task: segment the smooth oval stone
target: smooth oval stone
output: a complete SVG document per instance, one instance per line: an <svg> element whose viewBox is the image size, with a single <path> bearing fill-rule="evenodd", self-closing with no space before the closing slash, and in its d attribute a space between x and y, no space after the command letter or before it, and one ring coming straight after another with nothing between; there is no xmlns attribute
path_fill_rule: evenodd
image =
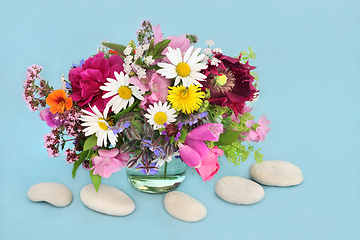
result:
<svg viewBox="0 0 360 240"><path fill-rule="evenodd" d="M269 161L264 161L260 164L256 163L251 166L249 171L252 178L256 181L264 185L275 186L285 186L283 187L297 185L303 182L304 178L301 169L295 165L289 162L277 160L267 160Z"/></svg>
<svg viewBox="0 0 360 240"><path fill-rule="evenodd" d="M80 198L84 205L93 210L102 213L109 215L118 216L125 216L131 213L135 210L135 204L131 198L119 189L107 185L101 184L97 193L93 185L94 184L89 184L82 189L80 193Z"/></svg>
<svg viewBox="0 0 360 240"><path fill-rule="evenodd" d="M42 182L44 183L39 183L32 186L28 191L27 195L30 200L36 202L44 201L49 203L57 207L65 207L69 205L71 203L72 199L72 194L69 188L62 184L53 182Z"/></svg>
<svg viewBox="0 0 360 240"><path fill-rule="evenodd" d="M265 193L263 187L256 183L250 180L241 177L233 176L227 176L218 180L215 185L215 191L218 196L222 199L228 202L238 204L242 204L247 205L256 203L263 199Z"/></svg>
<svg viewBox="0 0 360 240"><path fill-rule="evenodd" d="M207 209L202 203L188 195L184 193L177 191L173 191L166 194L164 200L164 205L167 212L174 217L183 221L190 222L196 222L202 220L207 214Z"/></svg>

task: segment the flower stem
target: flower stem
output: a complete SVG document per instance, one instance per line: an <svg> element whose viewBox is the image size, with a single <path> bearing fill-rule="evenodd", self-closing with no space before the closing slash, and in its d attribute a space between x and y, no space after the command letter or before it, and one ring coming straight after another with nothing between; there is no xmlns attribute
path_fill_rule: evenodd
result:
<svg viewBox="0 0 360 240"><path fill-rule="evenodd" d="M164 174L164 180L166 180L166 178L167 166L168 162L165 161L165 165Z"/></svg>

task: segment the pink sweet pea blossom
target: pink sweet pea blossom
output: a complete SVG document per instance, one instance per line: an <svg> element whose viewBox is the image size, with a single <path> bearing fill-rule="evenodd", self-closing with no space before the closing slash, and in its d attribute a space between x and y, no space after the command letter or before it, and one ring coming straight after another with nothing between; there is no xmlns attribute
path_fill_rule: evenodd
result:
<svg viewBox="0 0 360 240"><path fill-rule="evenodd" d="M64 121L61 120L57 115L58 114L53 114L50 110L50 108L46 108L42 110L41 111L39 115L42 121L45 121L48 126L52 128L61 126L62 124L63 126Z"/></svg>
<svg viewBox="0 0 360 240"><path fill-rule="evenodd" d="M174 49L179 48L180 48L181 52L183 53L187 51L190 47L190 41L186 36L186 34L184 34L178 37L174 36L170 36L165 39L170 39L171 41L168 46ZM161 28L158 24L155 28L153 25L154 39L154 43L156 44L161 41L163 41L163 37L162 33ZM165 48L165 50L161 53L164 55L168 52L167 48Z"/></svg>
<svg viewBox="0 0 360 240"><path fill-rule="evenodd" d="M94 166L89 170L94 170L93 174L95 175L99 175L102 177L106 178L110 177L113 173L120 171L122 167L125 167L127 162L129 158L129 154L121 153L119 153L119 149L113 148L115 149L110 150L106 150L102 149L98 151L99 155L91 159Z"/></svg>
<svg viewBox="0 0 360 240"><path fill-rule="evenodd" d="M148 83L148 87L151 91L151 94L149 95L144 96L144 98L141 103L140 106L141 107L145 110L150 106L148 105L152 105L156 102L160 102L165 103L167 99L168 92L168 88L171 84L171 80L164 77L163 77L156 72L152 74L150 82Z"/></svg>
<svg viewBox="0 0 360 240"><path fill-rule="evenodd" d="M218 157L223 155L223 150L220 149L216 146L212 148L205 159L201 161L201 163L200 167L196 168L197 173L202 177L203 181L204 182L212 179L214 176L218 171L220 167L218 161Z"/></svg>
<svg viewBox="0 0 360 240"><path fill-rule="evenodd" d="M201 161L205 159L208 155L211 150L207 146L204 141L218 141L219 137L223 130L223 124L207 123L192 130L186 137L184 143L178 143L179 148L179 152L182 159L188 166L193 167L198 167L201 163Z"/></svg>
<svg viewBox="0 0 360 240"><path fill-rule="evenodd" d="M259 119L257 123L259 126L258 125L254 131L252 128L254 124L256 124L254 120L249 120L251 121L246 122L246 126L251 129L250 132L247 133L247 132L243 134L246 136L246 141L250 142L251 141L257 142L262 141L264 141L267 134L270 130L272 128L268 127L267 126L272 122L268 120L267 119L265 115L262 115Z"/></svg>

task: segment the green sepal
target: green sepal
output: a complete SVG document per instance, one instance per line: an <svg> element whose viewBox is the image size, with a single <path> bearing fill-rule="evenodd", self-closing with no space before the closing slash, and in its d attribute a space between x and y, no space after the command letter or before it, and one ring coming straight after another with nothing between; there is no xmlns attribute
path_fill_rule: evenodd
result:
<svg viewBox="0 0 360 240"><path fill-rule="evenodd" d="M86 151L90 149L96 145L97 143L97 137L95 135L91 135L90 137L86 139L83 147L83 151Z"/></svg>
<svg viewBox="0 0 360 240"><path fill-rule="evenodd" d="M238 138L241 132L237 131L233 131L231 130L224 133L220 134L219 140L216 142L215 143L216 146L228 145L236 141Z"/></svg>
<svg viewBox="0 0 360 240"><path fill-rule="evenodd" d="M103 45L117 52L122 55L124 55L123 51L125 50L126 46L125 46L118 44L112 43L102 42L102 46Z"/></svg>

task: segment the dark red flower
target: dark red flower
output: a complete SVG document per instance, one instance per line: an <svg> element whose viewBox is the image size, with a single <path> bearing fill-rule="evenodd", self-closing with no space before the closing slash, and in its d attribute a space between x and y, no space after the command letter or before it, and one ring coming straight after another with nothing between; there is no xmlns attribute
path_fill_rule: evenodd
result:
<svg viewBox="0 0 360 240"><path fill-rule="evenodd" d="M240 57L238 58L233 58L219 53L213 56L221 61L217 67L210 64L210 60L209 59L208 67L204 73L207 77L206 81L202 84L206 87L210 89L210 99L208 99L209 103L214 105L227 106L233 110L236 116L240 113L242 113L246 101L251 101L256 97L258 90L253 85L254 78L250 73L250 71L256 68L249 65L248 62L244 64L239 62Z"/></svg>
<svg viewBox="0 0 360 240"><path fill-rule="evenodd" d="M88 58L83 65L70 70L69 75L69 79L71 83L72 89L72 94L70 95L74 101L76 101L79 106L85 106L87 109L89 104L92 106L96 105L99 110L102 111L104 110L106 105L110 98L104 99L102 97L105 93L99 88L106 82L107 78L115 78L114 73L115 71L119 73L123 70L123 62L122 58L118 55L113 55L108 59L104 58L104 54L101 52L92 57Z"/></svg>

